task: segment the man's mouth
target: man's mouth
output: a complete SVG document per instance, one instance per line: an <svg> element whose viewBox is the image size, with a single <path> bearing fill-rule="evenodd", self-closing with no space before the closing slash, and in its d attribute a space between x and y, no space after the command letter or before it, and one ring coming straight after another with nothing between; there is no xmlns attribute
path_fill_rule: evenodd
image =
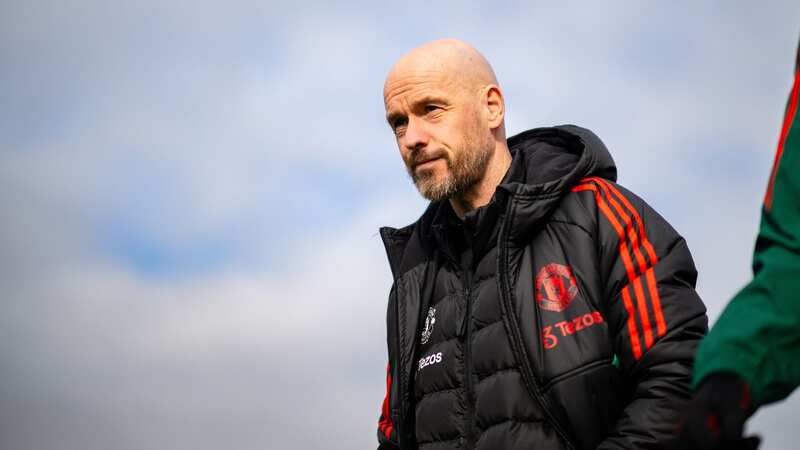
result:
<svg viewBox="0 0 800 450"><path fill-rule="evenodd" d="M414 156L418 156L413 163L412 169L415 171L419 169L427 169L440 160L445 160L446 154L442 151L433 151L426 154L420 154Z"/></svg>
<svg viewBox="0 0 800 450"><path fill-rule="evenodd" d="M428 167L435 163L437 161L441 159L441 157L435 157L433 158L424 160L415 164L414 168L415 170Z"/></svg>

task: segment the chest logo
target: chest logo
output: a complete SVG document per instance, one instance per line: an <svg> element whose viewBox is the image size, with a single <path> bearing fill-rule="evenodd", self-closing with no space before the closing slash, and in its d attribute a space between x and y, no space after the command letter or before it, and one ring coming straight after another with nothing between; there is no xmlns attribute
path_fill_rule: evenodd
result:
<svg viewBox="0 0 800 450"><path fill-rule="evenodd" d="M554 263L543 266L539 271L535 280L535 291L536 301L541 308L549 311L560 312L565 310L578 293L578 289L577 282L570 267L565 265Z"/></svg>
<svg viewBox="0 0 800 450"><path fill-rule="evenodd" d="M424 328L421 335L421 344L426 344L429 340L433 331L433 328L436 321L435 317L436 309L431 306L428 311L427 317L425 321Z"/></svg>

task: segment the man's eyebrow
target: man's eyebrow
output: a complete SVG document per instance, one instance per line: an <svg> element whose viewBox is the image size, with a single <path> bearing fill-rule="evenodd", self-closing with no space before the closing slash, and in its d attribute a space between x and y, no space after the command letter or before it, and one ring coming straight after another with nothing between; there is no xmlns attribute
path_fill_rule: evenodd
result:
<svg viewBox="0 0 800 450"><path fill-rule="evenodd" d="M437 95L431 94L427 94L415 100L411 103L416 106L423 104L437 103L444 104L448 103L445 98Z"/></svg>
<svg viewBox="0 0 800 450"><path fill-rule="evenodd" d="M411 105L412 109L428 104L434 103L439 104L443 104L448 105L449 103L444 97L433 94L427 94L422 96L411 101ZM386 114L386 119L390 126L398 119L404 118L405 114L398 112L390 112Z"/></svg>
<svg viewBox="0 0 800 450"><path fill-rule="evenodd" d="M397 112L391 112L387 113L386 118L387 121L390 126L393 126L395 121L404 117L405 117L405 115L401 113Z"/></svg>

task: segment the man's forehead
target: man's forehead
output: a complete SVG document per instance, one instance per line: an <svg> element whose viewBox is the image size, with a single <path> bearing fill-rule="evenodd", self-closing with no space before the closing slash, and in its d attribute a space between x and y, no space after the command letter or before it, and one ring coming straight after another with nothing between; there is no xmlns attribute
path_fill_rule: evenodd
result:
<svg viewBox="0 0 800 450"><path fill-rule="evenodd" d="M384 100L387 105L400 98L407 99L423 96L434 95L446 95L452 93L458 86L458 80L455 74L449 73L447 71L434 69L425 69L427 70L403 71L393 71L386 80L384 87Z"/></svg>

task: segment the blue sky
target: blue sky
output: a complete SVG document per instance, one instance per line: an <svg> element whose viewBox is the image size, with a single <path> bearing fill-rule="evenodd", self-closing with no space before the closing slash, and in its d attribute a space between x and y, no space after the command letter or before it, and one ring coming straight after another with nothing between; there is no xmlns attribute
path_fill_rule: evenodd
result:
<svg viewBox="0 0 800 450"><path fill-rule="evenodd" d="M729 297L747 281L760 204L790 83L800 22L800 8L788 0L764 2L619 2L594 8L572 2L412 2L383 6L368 2L115 2L95 1L6 3L0 6L0 326L0 429L4 449L360 448L373 446L378 409L383 393L385 300L391 280L377 231L380 225L402 226L415 220L426 205L410 184L383 117L382 86L387 69L404 52L433 38L456 37L472 42L492 63L507 97L509 131L570 122L593 129L608 145L619 167L620 182L650 202L686 237L700 272L698 288L714 320ZM789 448L800 436L791 419L800 408L796 398L758 414L752 427L766 434L765 449Z"/></svg>

